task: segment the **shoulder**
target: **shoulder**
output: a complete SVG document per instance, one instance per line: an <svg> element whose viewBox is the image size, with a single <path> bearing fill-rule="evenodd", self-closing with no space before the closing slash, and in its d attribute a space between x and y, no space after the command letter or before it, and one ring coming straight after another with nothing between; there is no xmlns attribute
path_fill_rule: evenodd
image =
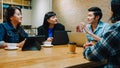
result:
<svg viewBox="0 0 120 68"><path fill-rule="evenodd" d="M41 26L38 27L38 29L44 28L42 24Z"/></svg>
<svg viewBox="0 0 120 68"><path fill-rule="evenodd" d="M1 34L0 35L5 33L7 31L7 27L5 28L3 24L5 23L1 23L0 26L0 32Z"/></svg>
<svg viewBox="0 0 120 68"><path fill-rule="evenodd" d="M2 27L2 23L0 23L0 29Z"/></svg>
<svg viewBox="0 0 120 68"><path fill-rule="evenodd" d="M119 31L120 33L120 21L119 21L115 23L114 23L107 32L106 35L107 36L108 35L113 33L114 34L115 34L115 32ZM111 33L111 32L112 32L112 33Z"/></svg>
<svg viewBox="0 0 120 68"><path fill-rule="evenodd" d="M11 30L12 29L10 25L8 24L10 23L3 23L2 22L1 27L7 30Z"/></svg>
<svg viewBox="0 0 120 68"><path fill-rule="evenodd" d="M3 30L3 23L1 23L0 26L0 31Z"/></svg>
<svg viewBox="0 0 120 68"><path fill-rule="evenodd" d="M0 26L8 26L8 23L1 23Z"/></svg>
<svg viewBox="0 0 120 68"><path fill-rule="evenodd" d="M2 25L9 26L9 23L7 22L3 23L0 24Z"/></svg>
<svg viewBox="0 0 120 68"><path fill-rule="evenodd" d="M63 24L59 23L57 23L56 25L55 23L54 29L57 30L65 30L65 28Z"/></svg>
<svg viewBox="0 0 120 68"><path fill-rule="evenodd" d="M112 26L108 23L104 22L103 24L106 26Z"/></svg>
<svg viewBox="0 0 120 68"><path fill-rule="evenodd" d="M55 26L63 26L64 28L64 25L60 23L56 23L58 24L55 24Z"/></svg>
<svg viewBox="0 0 120 68"><path fill-rule="evenodd" d="M8 29L9 27L10 26L6 23L1 23L0 26L1 29L4 28Z"/></svg>
<svg viewBox="0 0 120 68"><path fill-rule="evenodd" d="M120 21L117 21L117 22L112 25L114 26L120 26Z"/></svg>
<svg viewBox="0 0 120 68"><path fill-rule="evenodd" d="M42 25L38 27L37 30L45 30L44 26Z"/></svg>
<svg viewBox="0 0 120 68"><path fill-rule="evenodd" d="M109 23L100 21L99 24L100 25L104 25L102 26L107 25L111 25Z"/></svg>
<svg viewBox="0 0 120 68"><path fill-rule="evenodd" d="M115 23L111 26L110 30L111 29L115 29L119 27L120 27L120 21L119 21Z"/></svg>
<svg viewBox="0 0 120 68"><path fill-rule="evenodd" d="M99 24L100 27L104 28L109 29L111 25L108 23L100 21Z"/></svg>

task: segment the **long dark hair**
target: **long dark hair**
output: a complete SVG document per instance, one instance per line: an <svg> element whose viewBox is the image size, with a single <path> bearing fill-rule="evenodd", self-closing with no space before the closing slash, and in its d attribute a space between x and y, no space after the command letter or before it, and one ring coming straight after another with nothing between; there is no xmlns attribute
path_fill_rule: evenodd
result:
<svg viewBox="0 0 120 68"><path fill-rule="evenodd" d="M43 25L45 29L48 29L49 25L49 22L47 21L50 17L55 16L57 16L55 15L57 14L52 11L48 12L47 12L44 17L44 20Z"/></svg>
<svg viewBox="0 0 120 68"><path fill-rule="evenodd" d="M14 15L16 9L18 9L21 13L21 9L17 7L8 7L7 9L6 16L7 22L11 23L9 22L11 22L10 17Z"/></svg>
<svg viewBox="0 0 120 68"><path fill-rule="evenodd" d="M112 23L116 23L115 22L120 20L120 0L111 0L111 10L113 13L111 18L110 18Z"/></svg>

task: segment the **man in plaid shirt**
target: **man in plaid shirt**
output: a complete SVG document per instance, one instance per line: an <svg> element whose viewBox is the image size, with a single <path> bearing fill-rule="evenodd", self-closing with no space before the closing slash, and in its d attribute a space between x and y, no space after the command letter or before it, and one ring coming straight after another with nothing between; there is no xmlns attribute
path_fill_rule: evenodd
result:
<svg viewBox="0 0 120 68"><path fill-rule="evenodd" d="M111 22L114 23L108 31L102 38L101 40L94 45L91 42L84 45L85 50L83 54L85 58L91 61L97 61L104 62L106 59L108 63L103 67L106 68L120 68L120 0L111 0L111 12L112 10L111 14L112 12Z"/></svg>

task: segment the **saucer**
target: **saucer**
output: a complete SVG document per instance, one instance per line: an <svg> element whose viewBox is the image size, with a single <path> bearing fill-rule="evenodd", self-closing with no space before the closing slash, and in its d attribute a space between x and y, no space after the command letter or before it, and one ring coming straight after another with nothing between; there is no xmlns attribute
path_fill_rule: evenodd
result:
<svg viewBox="0 0 120 68"><path fill-rule="evenodd" d="M53 45L41 45L44 47L53 47Z"/></svg>
<svg viewBox="0 0 120 68"><path fill-rule="evenodd" d="M6 47L3 49L8 50L17 50L19 48L17 47L10 48Z"/></svg>

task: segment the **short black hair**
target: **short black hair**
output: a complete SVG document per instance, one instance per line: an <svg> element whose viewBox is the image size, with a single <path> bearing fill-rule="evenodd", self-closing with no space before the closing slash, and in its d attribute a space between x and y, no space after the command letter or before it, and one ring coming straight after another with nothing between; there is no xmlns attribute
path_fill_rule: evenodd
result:
<svg viewBox="0 0 120 68"><path fill-rule="evenodd" d="M111 10L113 13L111 19L112 23L113 23L120 20L120 0L111 0Z"/></svg>
<svg viewBox="0 0 120 68"><path fill-rule="evenodd" d="M90 11L94 12L95 17L98 16L100 17L99 20L102 18L103 14L102 15L102 10L98 7L92 7L87 10L90 12L92 12Z"/></svg>

